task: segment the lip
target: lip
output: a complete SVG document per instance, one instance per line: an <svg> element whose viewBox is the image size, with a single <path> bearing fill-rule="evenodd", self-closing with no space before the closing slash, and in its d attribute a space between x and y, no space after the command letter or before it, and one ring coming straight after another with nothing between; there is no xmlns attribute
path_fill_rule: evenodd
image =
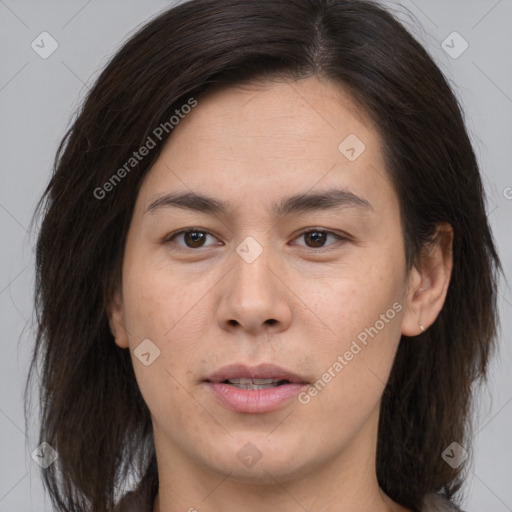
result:
<svg viewBox="0 0 512 512"><path fill-rule="evenodd" d="M275 411L283 407L299 394L302 388L308 385L306 379L292 372L272 364L261 364L257 366L249 366L241 364L234 364L223 367L209 376L204 382L213 395L221 405L236 412L258 414ZM223 381L236 378L271 379L288 381L288 383L271 388L260 389L256 390L240 389Z"/></svg>
<svg viewBox="0 0 512 512"><path fill-rule="evenodd" d="M286 380L292 383L308 383L305 378L297 374L270 363L263 363L256 366L249 366L242 364L233 364L225 366L221 368L206 378L205 380L216 383L219 383L229 379L242 378Z"/></svg>

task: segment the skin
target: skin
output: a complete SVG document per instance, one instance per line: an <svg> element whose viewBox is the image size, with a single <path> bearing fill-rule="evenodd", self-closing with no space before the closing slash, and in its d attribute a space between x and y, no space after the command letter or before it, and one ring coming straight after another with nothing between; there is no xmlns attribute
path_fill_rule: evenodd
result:
<svg viewBox="0 0 512 512"><path fill-rule="evenodd" d="M110 305L110 324L118 346L130 349L137 381L152 417L160 486L153 512L310 511L405 511L379 489L375 469L379 406L401 335L414 336L433 323L442 307L451 275L451 227L440 224L438 240L424 255L419 265L407 272L397 196L387 176L380 146L381 140L373 125L339 86L315 77L296 82L268 81L210 92L177 126L139 191L127 239L121 288ZM305 405L294 399L279 410L262 414L232 412L217 402L203 381L212 372L229 363L257 364L270 361L305 378L315 383L351 345L357 335L377 322L396 303L403 307L325 387ZM331 188L343 188L369 201L371 208L353 207L273 216L270 205L294 194L324 191ZM157 199L170 192L195 192L229 202L233 209L222 216L172 207L147 208ZM143 339L149 339L160 349L160 356L146 367L133 353ZM352 162L337 147L351 133L365 143L365 151ZM248 264L235 250L250 235L264 250L254 262ZM250 441L263 456L254 466L246 467L236 455ZM173 233L191 227L209 234L202 243ZM346 237L340 242L331 234L320 243L306 233L318 228Z"/></svg>

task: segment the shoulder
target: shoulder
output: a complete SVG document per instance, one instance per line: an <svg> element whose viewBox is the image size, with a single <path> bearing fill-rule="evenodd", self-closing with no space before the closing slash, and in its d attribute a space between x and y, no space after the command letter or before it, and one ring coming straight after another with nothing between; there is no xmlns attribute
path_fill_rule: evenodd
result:
<svg viewBox="0 0 512 512"><path fill-rule="evenodd" d="M464 512L455 504L440 494L434 493L429 493L424 498L422 507L421 512Z"/></svg>

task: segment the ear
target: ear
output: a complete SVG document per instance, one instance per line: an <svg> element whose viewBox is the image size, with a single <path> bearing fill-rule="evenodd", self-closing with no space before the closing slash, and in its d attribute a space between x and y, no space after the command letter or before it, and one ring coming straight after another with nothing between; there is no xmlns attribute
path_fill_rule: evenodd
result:
<svg viewBox="0 0 512 512"><path fill-rule="evenodd" d="M417 264L411 270L408 277L408 292L405 311L402 323L402 334L406 336L415 336L420 334L434 323L444 304L450 280L453 263L452 251L453 243L453 229L448 223L442 223L437 226L433 242L424 248Z"/></svg>
<svg viewBox="0 0 512 512"><path fill-rule="evenodd" d="M128 348L129 344L125 321L124 308L121 290L116 290L114 294L111 302L108 308L108 315L110 330L115 339L115 343L122 348Z"/></svg>

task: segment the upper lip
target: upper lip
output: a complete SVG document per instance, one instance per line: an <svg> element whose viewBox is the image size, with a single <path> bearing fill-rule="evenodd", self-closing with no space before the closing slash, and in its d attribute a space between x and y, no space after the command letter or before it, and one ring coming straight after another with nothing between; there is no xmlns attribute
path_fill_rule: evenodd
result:
<svg viewBox="0 0 512 512"><path fill-rule="evenodd" d="M294 383L306 383L306 379L297 374L273 364L264 363L256 366L250 366L243 364L233 364L225 366L216 371L208 376L205 380L211 382L223 382L226 380L240 378L265 379L284 380Z"/></svg>

